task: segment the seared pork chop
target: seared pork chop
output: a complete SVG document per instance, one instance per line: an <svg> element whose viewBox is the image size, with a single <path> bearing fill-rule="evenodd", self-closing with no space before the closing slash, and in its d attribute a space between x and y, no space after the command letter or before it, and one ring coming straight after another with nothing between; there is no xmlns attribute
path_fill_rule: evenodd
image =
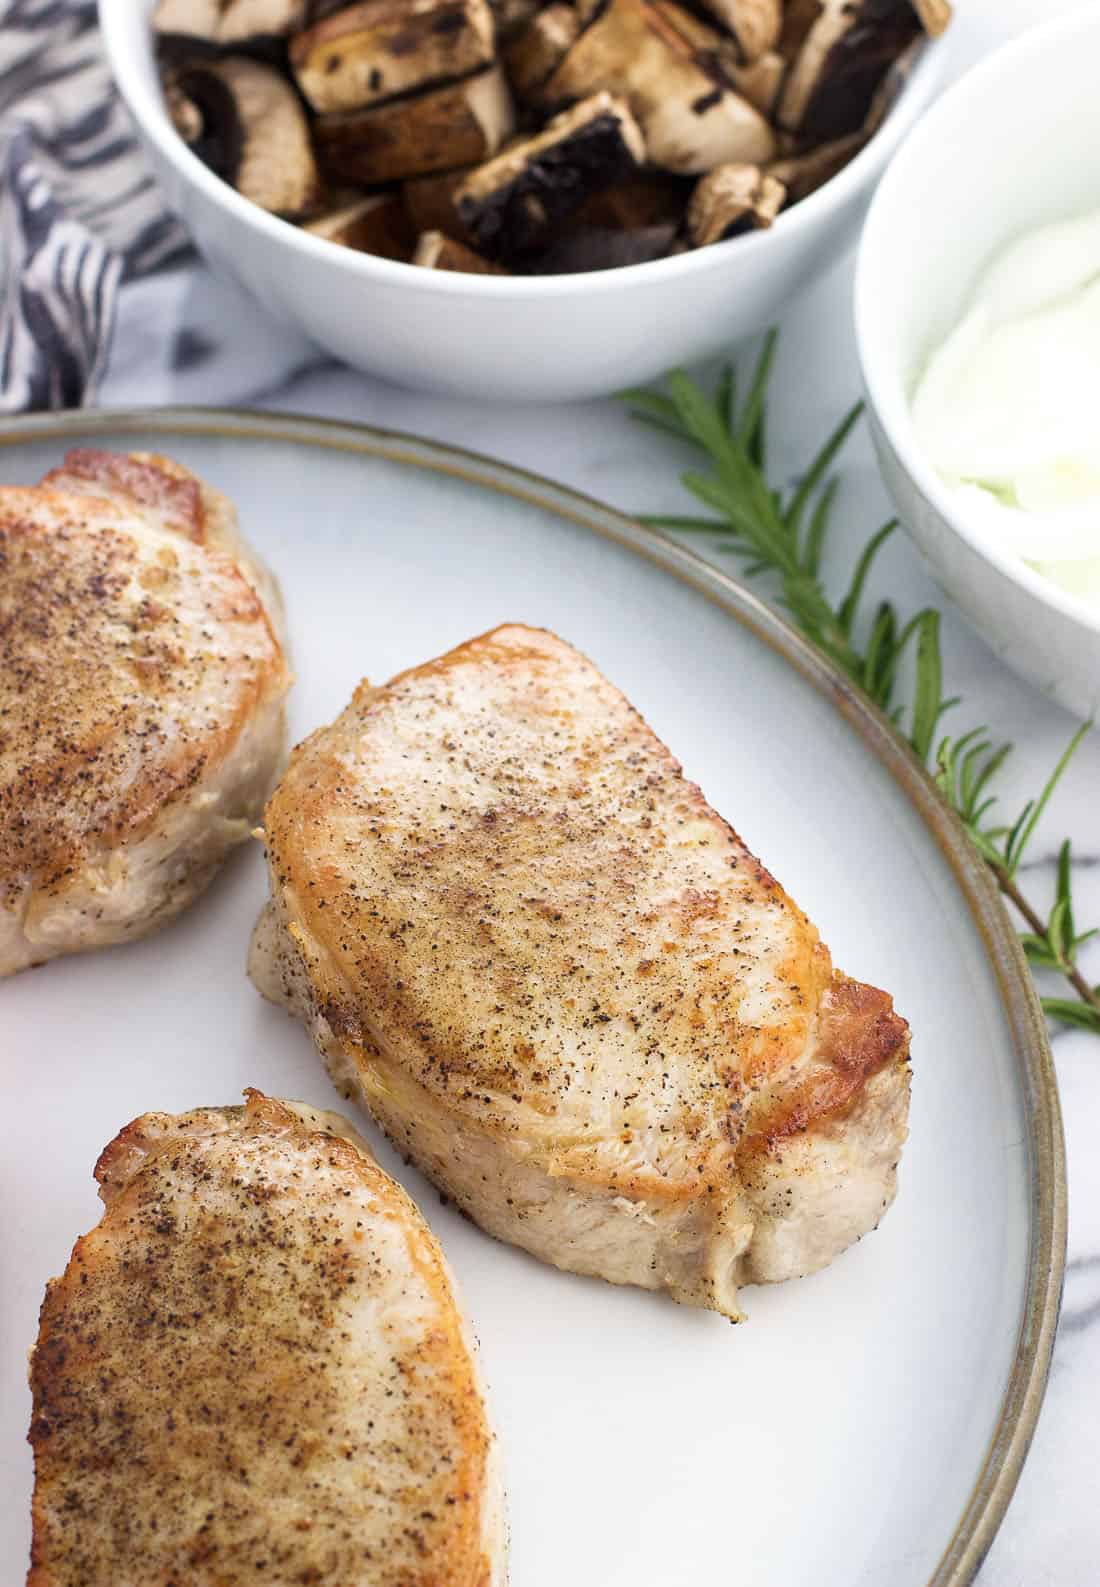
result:
<svg viewBox="0 0 1100 1587"><path fill-rule="evenodd" d="M298 746L265 814L272 897L255 930L249 970L259 989L307 1021L337 1086L366 1105L393 1141L486 1230L566 1269L671 1292L676 1299L739 1317L737 1286L813 1272L875 1225L892 1200L909 1103L908 1029L885 994L835 971L814 927L713 808L625 698L576 650L543 630L500 628L377 688L362 683L343 715Z"/></svg>
<svg viewBox="0 0 1100 1587"><path fill-rule="evenodd" d="M76 450L37 487L0 489L0 976L56 956L141 935L169 920L206 886L229 848L247 837L274 778L283 747L283 701L290 681L280 640L281 611L274 583L238 535L234 510L224 497L166 458Z"/></svg>
<svg viewBox="0 0 1100 1587"><path fill-rule="evenodd" d="M31 1368L36 1478L29 1587L498 1587L505 1579L502 1511L496 1460L472 1347L442 1252L414 1206L343 1118L252 1093L245 1108L208 1108L177 1116L150 1113L129 1124L104 1151L95 1170L107 1208L98 1226L77 1242L65 1274L48 1287Z"/></svg>

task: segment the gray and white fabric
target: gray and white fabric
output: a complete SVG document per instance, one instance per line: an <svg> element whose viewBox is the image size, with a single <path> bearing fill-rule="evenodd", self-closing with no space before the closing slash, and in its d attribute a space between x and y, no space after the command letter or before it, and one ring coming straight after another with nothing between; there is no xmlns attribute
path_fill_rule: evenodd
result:
<svg viewBox="0 0 1100 1587"><path fill-rule="evenodd" d="M187 246L182 228L164 209L104 60L92 0L0 0L0 412L69 407L93 402L109 349L120 282L155 268Z"/></svg>

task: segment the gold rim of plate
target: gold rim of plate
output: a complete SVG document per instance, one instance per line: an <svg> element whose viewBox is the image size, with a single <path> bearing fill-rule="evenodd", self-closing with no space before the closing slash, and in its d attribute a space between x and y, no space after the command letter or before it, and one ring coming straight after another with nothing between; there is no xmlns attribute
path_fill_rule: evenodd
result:
<svg viewBox="0 0 1100 1587"><path fill-rule="evenodd" d="M1026 1298L1013 1366L1005 1389L998 1421L977 1479L928 1587L968 1587L987 1553L1014 1492L1044 1397L1061 1300L1066 1248L1067 1182L1059 1097L1045 1023L1028 966L996 888L959 819L883 714L830 662L748 588L689 549L596 500L533 473L457 447L345 421L242 409L170 408L81 410L0 420L0 448L34 441L129 432L285 442L377 457L459 479L529 503L613 541L699 591L795 668L844 719L891 775L946 857L980 934L998 984L1024 1087L1032 1168L1030 1244Z"/></svg>

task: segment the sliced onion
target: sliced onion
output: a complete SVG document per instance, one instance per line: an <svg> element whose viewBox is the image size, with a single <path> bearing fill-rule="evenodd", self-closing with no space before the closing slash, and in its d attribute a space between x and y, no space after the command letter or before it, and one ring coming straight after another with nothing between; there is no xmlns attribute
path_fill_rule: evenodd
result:
<svg viewBox="0 0 1100 1587"><path fill-rule="evenodd" d="M968 522L1002 548L1033 562L1087 561L1100 554L1100 500L1093 500L1048 513L1029 513L1005 504L983 486L966 482L953 493Z"/></svg>
<svg viewBox="0 0 1100 1587"><path fill-rule="evenodd" d="M1035 562L1031 564L1035 571L1066 591L1100 608L1100 556L1079 562Z"/></svg>

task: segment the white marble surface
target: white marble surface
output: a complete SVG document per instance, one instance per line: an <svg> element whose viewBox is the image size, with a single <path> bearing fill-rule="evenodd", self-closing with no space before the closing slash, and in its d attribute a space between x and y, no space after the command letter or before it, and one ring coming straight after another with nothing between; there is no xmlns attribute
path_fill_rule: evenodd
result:
<svg viewBox="0 0 1100 1587"><path fill-rule="evenodd" d="M629 511L669 511L683 506L675 448L636 424L612 400L554 408L504 408L413 393L332 365L197 264L124 288L118 337L100 399L104 406L192 403L262 407L351 419L409 431L486 452L562 481ZM1070 1205L1069 1257L1062 1322L1046 1406L1015 1500L979 1579L983 1587L1095 1587L1100 1580L1100 1510L1095 1499L1100 1459L1100 1151L1100 1038L1061 1029L1054 1033L1069 1158ZM786 314L774 386L773 445L776 474L789 476L853 398L859 383L849 313L851 264L848 260ZM964 697L953 726L982 722L1017 746L1000 786L1006 807L1016 807L1039 787L1073 729L1074 723L999 665L953 612L946 612L943 633L948 690ZM1100 923L1100 737L1088 739L1041 825L1023 881L1040 908L1050 899L1057 845L1068 834L1077 852L1078 925ZM865 437L860 434L845 457L829 568L842 581L855 549L890 512ZM963 0L951 50L959 65L1001 36L1074 0ZM900 534L881 556L874 588L892 594L904 610L941 599ZM1094 947L1085 967L1100 980L1100 951Z"/></svg>

